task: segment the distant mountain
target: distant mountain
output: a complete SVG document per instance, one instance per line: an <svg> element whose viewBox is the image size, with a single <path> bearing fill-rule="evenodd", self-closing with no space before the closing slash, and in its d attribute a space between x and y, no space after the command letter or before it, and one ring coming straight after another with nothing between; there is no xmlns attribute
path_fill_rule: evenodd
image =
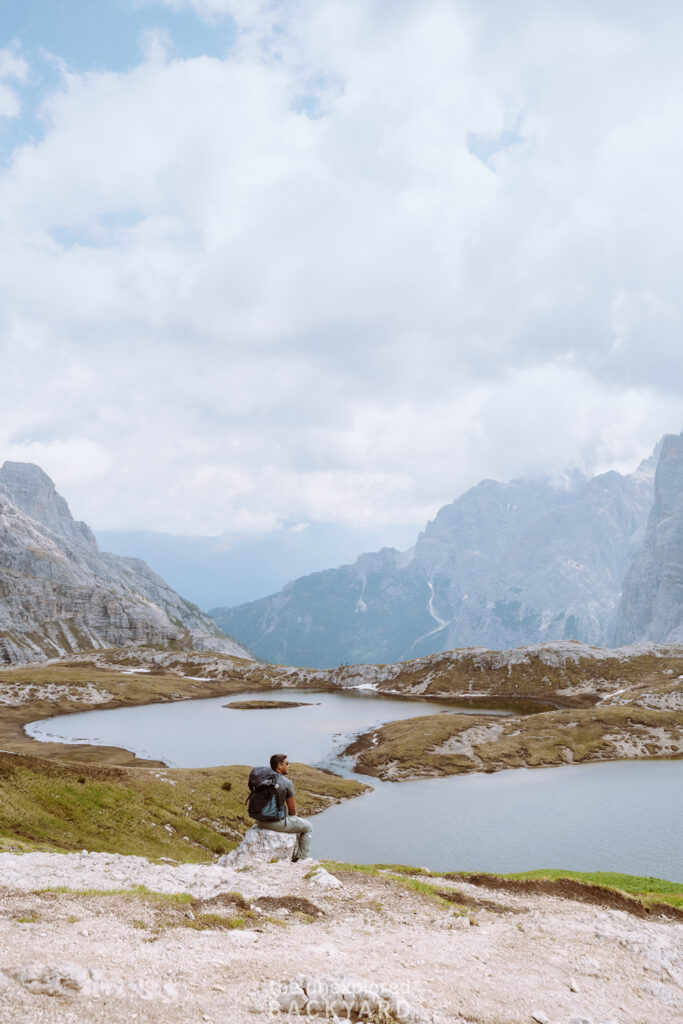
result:
<svg viewBox="0 0 683 1024"><path fill-rule="evenodd" d="M262 658L274 662L321 667L363 662L391 662L470 645L499 649L568 637L598 645L608 644L614 632L623 576L642 542L653 497L654 457L626 477L612 471L589 480L577 473L563 488L546 479L500 483L487 479L441 510L407 553L389 548L359 557L354 563L296 579L273 596L233 608L216 608L212 612L218 623Z"/></svg>
<svg viewBox="0 0 683 1024"><path fill-rule="evenodd" d="M321 522L307 523L287 523L263 536L249 537L172 535L150 531L95 531L99 545L104 550L141 558L166 580L171 586L204 609L216 606L234 606L277 591L293 578L353 559L362 551L388 542L407 546L414 540L414 530L396 525L383 531Z"/></svg>
<svg viewBox="0 0 683 1024"><path fill-rule="evenodd" d="M615 644L625 644L637 640L683 642L683 434L663 437L655 478L654 502L649 518L643 544L634 557L623 583L623 590L615 634Z"/></svg>
<svg viewBox="0 0 683 1024"><path fill-rule="evenodd" d="M0 662L34 661L93 648L140 643L200 650L214 650L248 658L253 657L244 647L227 637L212 619L183 599L141 561L100 552L89 526L73 519L64 499L56 491L52 480L36 465L6 461L0 470Z"/></svg>

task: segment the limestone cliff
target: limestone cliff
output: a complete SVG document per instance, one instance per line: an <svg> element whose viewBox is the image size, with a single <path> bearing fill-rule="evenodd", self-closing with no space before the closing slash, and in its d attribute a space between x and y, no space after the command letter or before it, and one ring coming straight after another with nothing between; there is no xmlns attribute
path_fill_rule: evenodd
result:
<svg viewBox="0 0 683 1024"><path fill-rule="evenodd" d="M472 645L498 649L568 638L606 645L614 632L622 579L643 537L652 499L654 459L649 459L631 476L608 472L589 480L578 474L561 488L549 480L484 481L438 512L408 553L390 549L361 556L355 563L297 579L276 595L231 609L221 608L212 611L219 624L265 660L322 668L362 662L393 662Z"/></svg>
<svg viewBox="0 0 683 1024"><path fill-rule="evenodd" d="M683 641L683 434L664 436L656 471L654 504L648 522L643 545L637 552L625 577L615 636L615 644L624 644L636 640L650 640L676 642Z"/></svg>
<svg viewBox="0 0 683 1024"><path fill-rule="evenodd" d="M88 525L74 520L64 499L58 494L52 481L38 466L6 461L0 470L0 663L40 660L82 650L133 643L179 646L197 650L214 650L250 659L249 651L226 636L214 621L176 593L142 561L100 552Z"/></svg>

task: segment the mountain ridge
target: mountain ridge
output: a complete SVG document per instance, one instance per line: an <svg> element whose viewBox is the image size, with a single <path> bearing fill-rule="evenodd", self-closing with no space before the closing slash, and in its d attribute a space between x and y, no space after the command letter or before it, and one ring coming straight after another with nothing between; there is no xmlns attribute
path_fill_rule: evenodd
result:
<svg viewBox="0 0 683 1024"><path fill-rule="evenodd" d="M197 650L211 649L250 659L251 653L223 633L214 621L176 593L141 560L100 552L90 527L73 519L65 500L57 493L54 483L39 467L29 463L5 462L0 469L0 662L38 661L79 651L136 643L185 646Z"/></svg>
<svg viewBox="0 0 683 1024"><path fill-rule="evenodd" d="M630 643L634 639L653 640L661 637L674 642L683 640L683 434L666 436L662 439L655 480L654 501L649 517L643 544L635 556L623 583L623 590L615 632L615 644Z"/></svg>
<svg viewBox="0 0 683 1024"><path fill-rule="evenodd" d="M210 611L222 627L240 639L265 660L323 668L345 663L391 662L470 645L499 649L550 640L571 638L599 645L610 645L616 628L622 580L642 543L654 493L655 455L626 476L611 470L590 479L577 472L561 487L546 478L501 483L486 479L440 510L407 552L389 548L363 554L353 563L295 579L274 595L231 608L215 608Z"/></svg>

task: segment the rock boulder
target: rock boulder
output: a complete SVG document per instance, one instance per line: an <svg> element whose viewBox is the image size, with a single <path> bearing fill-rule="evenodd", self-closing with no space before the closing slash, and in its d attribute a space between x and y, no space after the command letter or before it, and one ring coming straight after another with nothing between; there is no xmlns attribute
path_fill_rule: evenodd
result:
<svg viewBox="0 0 683 1024"><path fill-rule="evenodd" d="M221 857L217 862L220 866L241 867L256 863L267 863L283 860L291 860L296 845L297 837L293 835L266 830L253 826L246 833L240 845L229 853Z"/></svg>

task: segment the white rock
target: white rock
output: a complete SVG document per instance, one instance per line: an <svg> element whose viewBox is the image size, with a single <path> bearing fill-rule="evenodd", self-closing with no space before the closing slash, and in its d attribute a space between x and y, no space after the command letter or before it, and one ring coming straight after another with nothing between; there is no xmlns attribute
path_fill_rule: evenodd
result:
<svg viewBox="0 0 683 1024"><path fill-rule="evenodd" d="M17 969L12 972L12 976L32 992L49 995L68 995L83 991L89 992L91 987L91 978L89 970L69 962L63 962L52 965L44 965L33 961Z"/></svg>
<svg viewBox="0 0 683 1024"><path fill-rule="evenodd" d="M270 831L253 826L246 833L240 845L235 849L219 858L217 865L223 867L229 866L234 868L246 866L256 863L267 863L275 861L291 860L297 841L296 835Z"/></svg>
<svg viewBox="0 0 683 1024"><path fill-rule="evenodd" d="M460 915L454 915L450 923L451 928L460 929L469 929L470 925L469 917L464 916Z"/></svg>
<svg viewBox="0 0 683 1024"><path fill-rule="evenodd" d="M343 885L336 877L332 875L320 866L315 868L307 880L312 884L321 888L334 889L342 889Z"/></svg>
<svg viewBox="0 0 683 1024"><path fill-rule="evenodd" d="M175 637L198 652L209 650L252 660L253 656L243 647L222 634L210 617L185 601L142 562L99 551L93 534L84 523L76 522L48 476L35 465L8 461L0 466L0 544L2 567L13 571L11 588L0 596L0 628L4 661L33 662L74 652L142 642L163 645ZM91 684L84 686L43 685L43 699L95 703L103 693ZM49 578L44 566L50 564Z"/></svg>
<svg viewBox="0 0 683 1024"><path fill-rule="evenodd" d="M550 1024L550 1020L545 1014L537 1010L532 1012L531 1016L533 1021L537 1022L537 1024Z"/></svg>
<svg viewBox="0 0 683 1024"><path fill-rule="evenodd" d="M178 992L174 985L167 983L162 984L150 978L140 978L124 979L119 976L106 974L99 969L92 969L68 962L59 962L48 966L37 962L31 962L10 972L13 978L33 993L61 997L75 996L102 997L134 995L147 1000L177 1000Z"/></svg>
<svg viewBox="0 0 683 1024"><path fill-rule="evenodd" d="M229 938L234 944L241 945L248 945L256 943L259 938L259 933L251 930L234 930L227 933Z"/></svg>

